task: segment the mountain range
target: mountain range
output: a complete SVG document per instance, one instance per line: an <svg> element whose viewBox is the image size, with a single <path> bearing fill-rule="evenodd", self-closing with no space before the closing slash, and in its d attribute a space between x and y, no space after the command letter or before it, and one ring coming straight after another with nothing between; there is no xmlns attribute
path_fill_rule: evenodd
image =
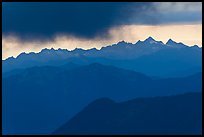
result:
<svg viewBox="0 0 204 137"><path fill-rule="evenodd" d="M105 134L119 134L119 129L121 134L131 134L160 133L167 133L171 134L176 133L183 134L185 129L186 134L200 133L200 122L196 127L191 129L189 125L196 121L200 120L199 97L202 90L202 49L197 46L190 47L182 43L178 43L170 39L165 44L161 41L157 41L150 37L143 41L139 41L134 44L122 41L112 45L104 47L99 50L95 48L87 50L77 49L71 51L64 49L44 49L38 53L22 53L15 58L11 57L2 61L3 68L2 75L2 130L4 135L9 134L30 134L34 135L55 133L60 134L83 134L81 133L92 134L98 133ZM90 128L94 128L96 132L90 132ZM93 121L88 125L86 124L87 120ZM104 115L94 116L98 112ZM99 122L101 117L101 123L94 123L95 120ZM193 121L185 121L191 117ZM155 122L158 122L158 126L155 126ZM157 97L159 96L170 96L168 97ZM177 126L176 121L181 124ZM141 128L147 127L145 131ZM121 116L125 118L123 122ZM118 128L118 123L122 122ZM142 123L143 120L148 123ZM136 108L132 108L135 104ZM162 114L164 116L159 119ZM81 126L78 126L78 121Z"/></svg>
<svg viewBox="0 0 204 137"><path fill-rule="evenodd" d="M197 72L200 72L202 68L202 49L196 45L190 47L182 43L178 43L170 39L165 45L163 42L154 40L152 37L150 37L143 41L139 41L134 44L123 41L117 43L109 46L103 47L99 50L95 48L87 50L77 48L71 51L64 49L60 49L56 50L52 48L53 49L44 49L37 53L32 52L27 54L26 53L22 53L15 58L11 57L3 61L3 72L7 72L16 69L47 65L57 66L73 62L77 64L83 65L87 65L93 63L98 63L106 65L110 65L115 66L121 68L133 70L143 73L150 76L169 77L187 76Z"/></svg>

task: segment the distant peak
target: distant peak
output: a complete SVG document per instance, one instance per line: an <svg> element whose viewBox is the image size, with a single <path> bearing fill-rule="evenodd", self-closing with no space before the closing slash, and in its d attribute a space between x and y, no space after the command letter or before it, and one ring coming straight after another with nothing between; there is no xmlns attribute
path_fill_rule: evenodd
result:
<svg viewBox="0 0 204 137"><path fill-rule="evenodd" d="M86 50L88 51L97 51L97 49L95 48L91 48L91 49Z"/></svg>
<svg viewBox="0 0 204 137"><path fill-rule="evenodd" d="M152 36L148 37L145 41L147 42L156 41L151 37Z"/></svg>
<svg viewBox="0 0 204 137"><path fill-rule="evenodd" d="M177 43L171 39L169 39L166 44L168 45Z"/></svg>
<svg viewBox="0 0 204 137"><path fill-rule="evenodd" d="M66 49L58 48L57 51L69 51Z"/></svg>
<svg viewBox="0 0 204 137"><path fill-rule="evenodd" d="M147 39L143 41L144 43L149 45L150 43L150 45L153 44L158 44L158 43L162 44L162 43L157 41L151 37L148 37Z"/></svg>
<svg viewBox="0 0 204 137"><path fill-rule="evenodd" d="M7 59L16 59L12 56Z"/></svg>
<svg viewBox="0 0 204 137"><path fill-rule="evenodd" d="M121 41L119 41L118 44L123 43L127 43L123 40Z"/></svg>
<svg viewBox="0 0 204 137"><path fill-rule="evenodd" d="M124 45L129 44L123 40L121 41L120 41L115 45Z"/></svg>
<svg viewBox="0 0 204 137"><path fill-rule="evenodd" d="M40 51L43 53L50 53L55 51L55 49L54 48L48 49L49 48L45 48Z"/></svg>
<svg viewBox="0 0 204 137"><path fill-rule="evenodd" d="M50 50L46 48L45 48L41 50L41 52Z"/></svg>
<svg viewBox="0 0 204 137"><path fill-rule="evenodd" d="M10 57L9 57L6 59L4 60L11 60L16 59L12 56Z"/></svg>
<svg viewBox="0 0 204 137"><path fill-rule="evenodd" d="M72 51L84 51L84 49L80 48L76 48Z"/></svg>
<svg viewBox="0 0 204 137"><path fill-rule="evenodd" d="M139 44L143 42L141 40L137 40L139 41L135 42L135 44Z"/></svg>

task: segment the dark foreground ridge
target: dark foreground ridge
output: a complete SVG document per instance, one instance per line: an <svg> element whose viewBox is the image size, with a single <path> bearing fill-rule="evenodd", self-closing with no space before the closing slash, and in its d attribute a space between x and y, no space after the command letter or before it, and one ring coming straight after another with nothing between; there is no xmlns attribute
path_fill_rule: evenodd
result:
<svg viewBox="0 0 204 137"><path fill-rule="evenodd" d="M83 110L74 117L69 121L54 132L54 134L61 134L65 135L76 134L103 134L107 135L112 134L143 134L160 134L171 135L180 134L187 135L198 134L202 134L202 96L201 92L197 93L188 93L180 95L162 97L146 98L140 98L120 103L117 103L107 98L99 99L91 103Z"/></svg>

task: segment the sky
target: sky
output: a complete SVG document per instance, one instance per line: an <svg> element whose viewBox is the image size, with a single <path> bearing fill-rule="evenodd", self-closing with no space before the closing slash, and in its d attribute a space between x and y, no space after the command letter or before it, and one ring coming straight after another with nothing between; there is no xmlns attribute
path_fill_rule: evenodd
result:
<svg viewBox="0 0 204 137"><path fill-rule="evenodd" d="M190 46L197 45L201 47L202 45L202 2L48 2L50 3L42 2L19 2L17 3L3 2L2 7L2 60L12 56L16 57L18 55L23 52L29 53L30 52L38 52L45 48L52 48L56 49L60 48L65 49L72 50L76 48L81 48L86 49L95 48L99 49L104 46L108 46L123 40L127 42L135 43L139 40L143 40L150 36L157 40L165 42L170 38L178 42L182 42Z"/></svg>

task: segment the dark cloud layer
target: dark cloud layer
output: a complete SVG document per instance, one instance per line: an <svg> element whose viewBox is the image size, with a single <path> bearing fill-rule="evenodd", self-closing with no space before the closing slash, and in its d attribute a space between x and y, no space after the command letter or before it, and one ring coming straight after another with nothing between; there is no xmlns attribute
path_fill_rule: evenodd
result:
<svg viewBox="0 0 204 137"><path fill-rule="evenodd" d="M52 37L56 35L63 34L73 35L78 37L91 38L96 36L100 36L103 38L109 37L107 31L112 27L119 25L130 24L156 24L174 22L179 22L191 20L193 21L200 20L200 16L194 16L190 17L184 14L186 16L180 16L178 15L175 19L170 13L163 15L163 21L162 18L162 14L154 7L152 3L145 3L139 2L135 3L127 2L116 2L118 3L110 2L106 3L100 2L86 2L84 3L80 2L56 3L36 3L32 2L22 3L11 3L5 2L7 3L3 3L3 34L6 35L12 33L25 38L41 38L43 39ZM165 16L168 15L169 17Z"/></svg>
<svg viewBox="0 0 204 137"><path fill-rule="evenodd" d="M113 25L113 21L117 18L121 7L129 4L127 3L4 3L3 8L3 33L14 32L21 35L26 34L27 36L31 35L46 36L51 36L58 33L66 33L78 36L87 37L93 37L99 34L104 34L107 30L107 29Z"/></svg>

